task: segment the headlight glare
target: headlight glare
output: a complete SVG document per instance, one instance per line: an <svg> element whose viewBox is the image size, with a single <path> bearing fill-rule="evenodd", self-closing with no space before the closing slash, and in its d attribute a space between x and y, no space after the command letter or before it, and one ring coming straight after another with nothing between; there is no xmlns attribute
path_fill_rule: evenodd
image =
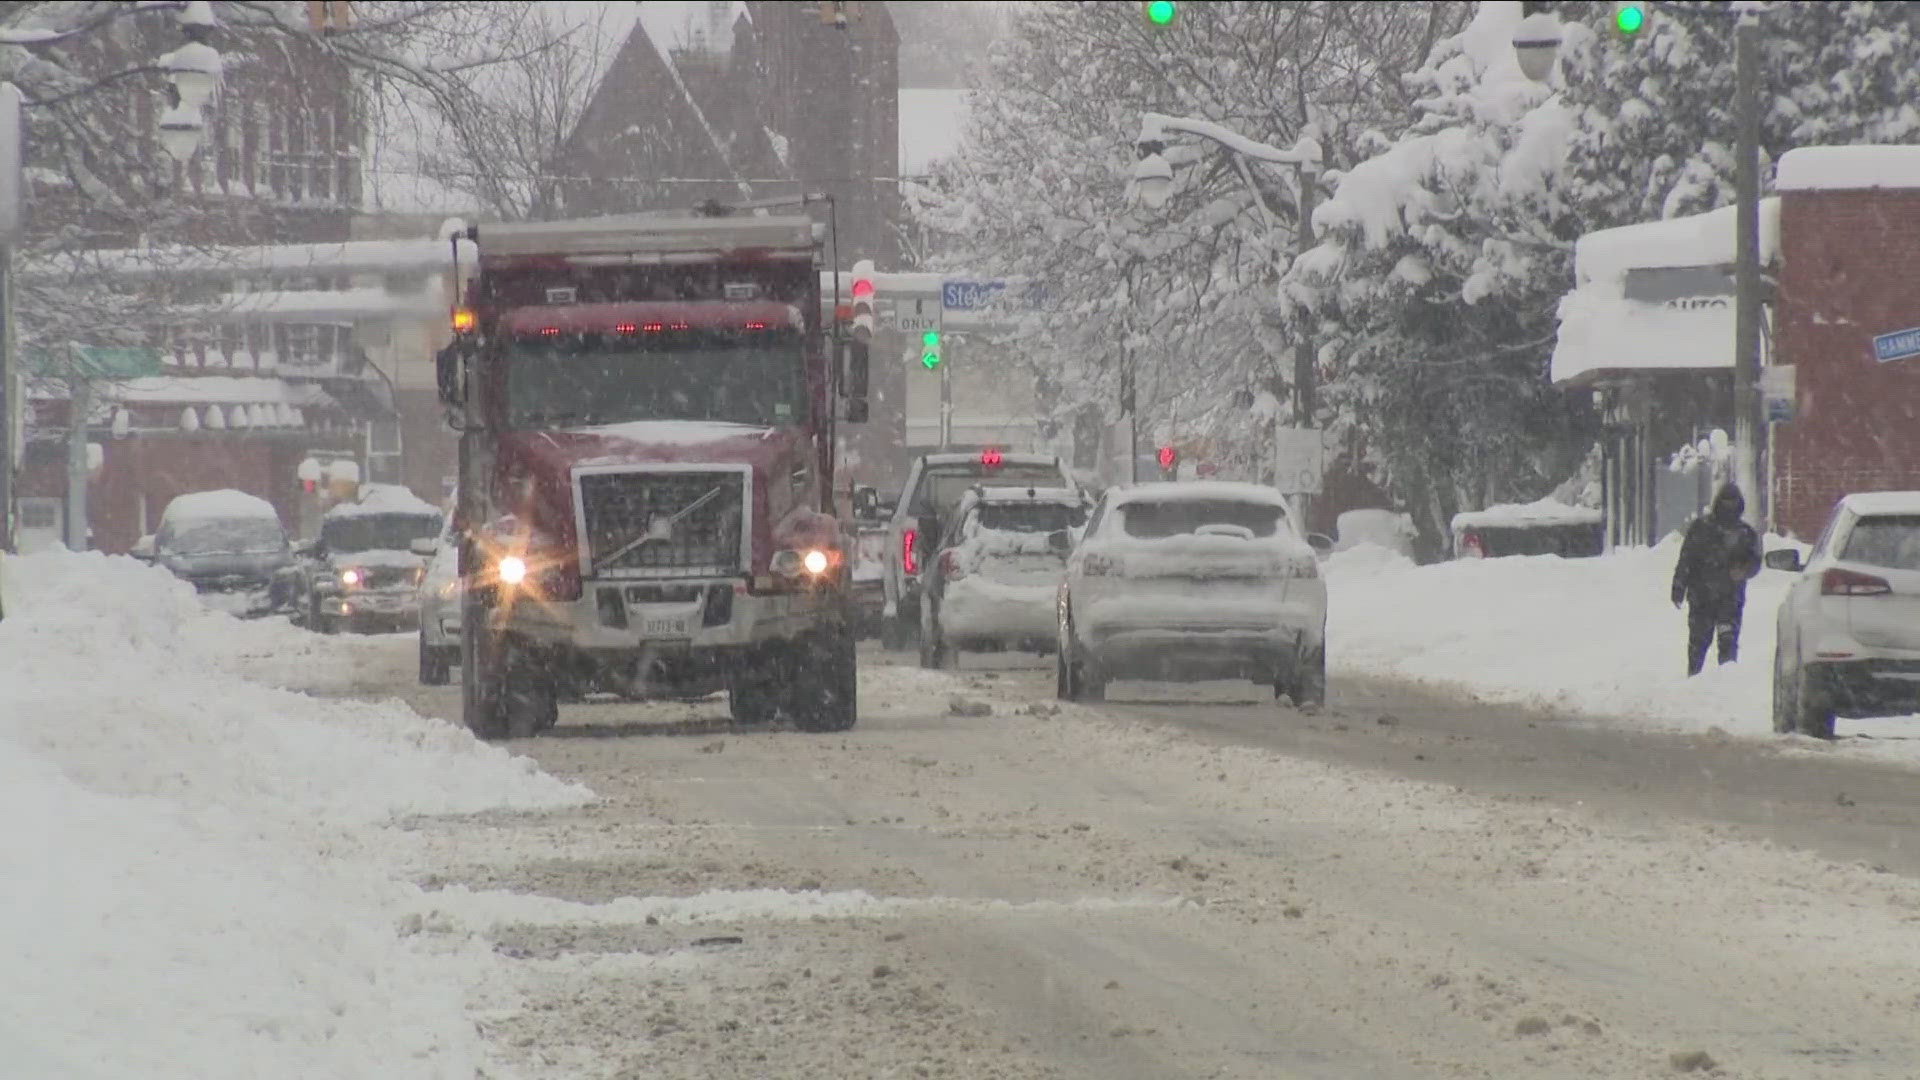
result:
<svg viewBox="0 0 1920 1080"><path fill-rule="evenodd" d="M514 555L508 555L501 558L497 566L498 579L503 583L512 586L516 586L523 582L527 575L527 565L521 557Z"/></svg>
<svg viewBox="0 0 1920 1080"><path fill-rule="evenodd" d="M350 587L356 586L360 584L362 580L362 576L359 570L355 568L347 568L342 571L340 575L340 580L343 585Z"/></svg>

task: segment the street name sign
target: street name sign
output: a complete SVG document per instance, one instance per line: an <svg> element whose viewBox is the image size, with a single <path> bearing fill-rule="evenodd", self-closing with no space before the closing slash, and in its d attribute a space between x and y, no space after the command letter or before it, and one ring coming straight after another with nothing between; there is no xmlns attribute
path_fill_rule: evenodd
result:
<svg viewBox="0 0 1920 1080"><path fill-rule="evenodd" d="M1910 328L1874 337L1872 342L1875 358L1878 362L1883 363L1920 356L1920 328Z"/></svg>

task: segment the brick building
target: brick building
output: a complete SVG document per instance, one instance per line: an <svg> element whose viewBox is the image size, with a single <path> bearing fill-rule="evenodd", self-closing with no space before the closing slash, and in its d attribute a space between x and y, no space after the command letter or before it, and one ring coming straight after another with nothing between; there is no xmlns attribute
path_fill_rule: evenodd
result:
<svg viewBox="0 0 1920 1080"><path fill-rule="evenodd" d="M1780 530L1810 540L1817 536L1835 502L1847 492L1920 489L1920 355L1880 360L1872 339L1920 325L1920 146L1801 148L1782 155L1776 179L1781 201L1780 238L1782 251L1775 330L1779 360L1795 366L1795 417L1774 427L1774 489Z"/></svg>
<svg viewBox="0 0 1920 1080"><path fill-rule="evenodd" d="M208 39L223 59L220 93L207 105L199 148L183 166L162 151L157 135L168 92L160 75L134 74L63 106L60 117L31 112L26 166L29 234L15 277L18 358L30 381L17 492L23 538L66 514L70 401L74 357L112 353L124 361L86 384L85 439L95 445L86 507L96 546L114 552L128 549L176 493L232 486L269 499L296 531L313 508L301 505L298 466L309 458L352 460L361 473L382 463L380 449L397 438L391 380L374 360L384 343L361 337L370 317L419 306L406 285L327 258L340 251L360 201L364 115L347 66L301 33L217 30ZM72 70L100 75L139 70L183 40L172 9L157 8L120 19L114 32L81 37L59 58ZM111 134L114 162L95 162L93 176L77 177L49 125L75 122ZM82 183L123 187L121 199L79 195ZM334 4L329 17L343 19L348 5Z"/></svg>
<svg viewBox="0 0 1920 1080"><path fill-rule="evenodd" d="M1920 296L1911 284L1920 271L1920 147L1809 147L1783 154L1775 181L1778 196L1762 200L1760 247L1765 276L1774 283L1765 301L1764 365L1793 369L1792 417L1769 423L1760 505L1771 529L1809 541L1818 534L1835 502L1847 492L1920 488L1920 356L1880 361L1874 351L1874 337L1920 327ZM1603 499L1610 544L1655 544L1701 509L1715 483L1729 478L1722 433L1733 431L1734 258L1735 222L1731 209L1601 231L1584 236L1576 247L1576 288L1563 300L1551 374L1557 386L1593 395L1603 414Z"/></svg>

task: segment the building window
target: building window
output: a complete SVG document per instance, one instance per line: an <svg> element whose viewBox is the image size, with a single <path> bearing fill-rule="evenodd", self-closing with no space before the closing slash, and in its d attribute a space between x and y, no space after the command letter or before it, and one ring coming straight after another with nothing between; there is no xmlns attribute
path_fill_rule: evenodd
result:
<svg viewBox="0 0 1920 1080"><path fill-rule="evenodd" d="M332 198L334 127L332 114L325 109L316 110L313 119L313 144L307 158L312 194L317 201L326 202Z"/></svg>
<svg viewBox="0 0 1920 1080"><path fill-rule="evenodd" d="M396 484L401 483L402 441L400 425L397 418L369 421L367 431L367 455L370 482Z"/></svg>

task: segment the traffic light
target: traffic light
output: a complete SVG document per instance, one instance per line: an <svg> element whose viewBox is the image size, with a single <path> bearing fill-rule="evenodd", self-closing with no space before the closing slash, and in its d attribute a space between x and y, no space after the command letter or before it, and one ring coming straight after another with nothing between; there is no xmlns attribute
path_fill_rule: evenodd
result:
<svg viewBox="0 0 1920 1080"><path fill-rule="evenodd" d="M1157 457L1158 464L1164 479L1170 480L1176 478L1178 463L1178 453L1175 447L1171 445L1163 445L1158 448Z"/></svg>
<svg viewBox="0 0 1920 1080"><path fill-rule="evenodd" d="M942 361L942 346L940 330L928 329L923 332L921 338L921 362L924 368L930 371L937 369Z"/></svg>
<svg viewBox="0 0 1920 1080"><path fill-rule="evenodd" d="M1146 0L1141 5L1144 18L1151 26L1164 27L1174 23L1178 14L1178 6L1175 0Z"/></svg>
<svg viewBox="0 0 1920 1080"><path fill-rule="evenodd" d="M1615 0L1613 16L1613 25L1617 32L1625 37L1631 37L1640 32L1645 25L1648 15L1648 4L1640 0Z"/></svg>
<svg viewBox="0 0 1920 1080"><path fill-rule="evenodd" d="M871 340L875 328L874 305L876 294L875 267L872 259L863 259L854 263L852 271L852 337L856 342L865 343Z"/></svg>

